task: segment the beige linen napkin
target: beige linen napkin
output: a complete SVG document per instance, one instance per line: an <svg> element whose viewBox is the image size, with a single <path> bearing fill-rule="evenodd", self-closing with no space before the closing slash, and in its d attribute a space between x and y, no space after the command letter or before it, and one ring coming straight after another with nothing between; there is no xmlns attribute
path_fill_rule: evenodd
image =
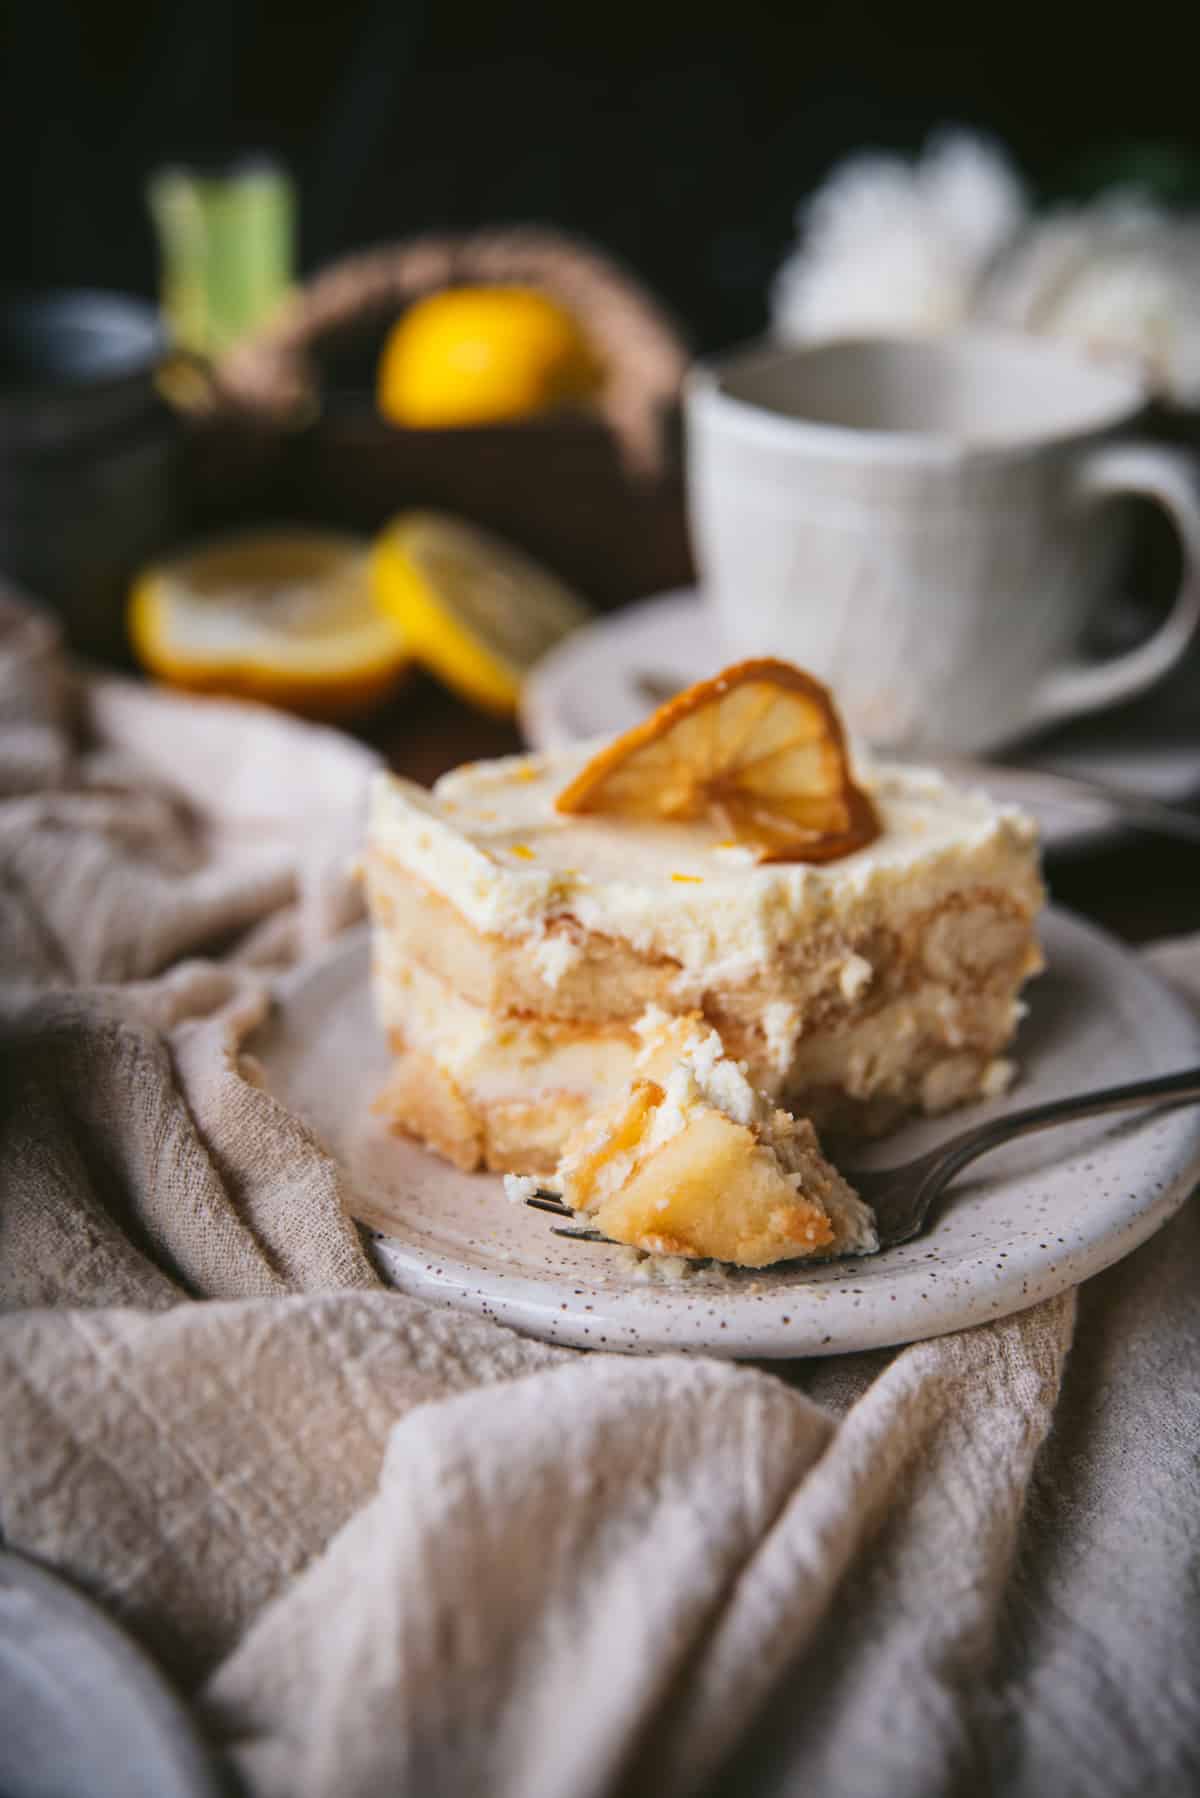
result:
<svg viewBox="0 0 1200 1798"><path fill-rule="evenodd" d="M486 1794L501 1798L704 1792L896 1798L955 1792L1174 1794L1200 1788L1200 1329L1194 1206L1133 1257L1081 1290L1008 1321L904 1350L763 1370L699 1360L573 1354L382 1289L341 1209L342 1175L306 1130L257 1086L238 1049L270 1001L264 969L313 945L355 914L345 869L372 757L344 739L247 708L185 701L112 680L72 681L48 628L11 602L0 607L0 952L5 980L0 1076L0 1526L9 1545L57 1566L132 1628L191 1697L210 1736L254 1795ZM1170 946L1164 971L1200 992L1200 942Z"/></svg>

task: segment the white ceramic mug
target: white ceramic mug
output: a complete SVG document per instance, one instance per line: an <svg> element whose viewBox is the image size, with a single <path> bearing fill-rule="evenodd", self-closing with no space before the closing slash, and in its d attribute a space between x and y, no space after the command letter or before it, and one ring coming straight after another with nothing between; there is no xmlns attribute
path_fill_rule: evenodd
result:
<svg viewBox="0 0 1200 1798"><path fill-rule="evenodd" d="M1033 338L966 332L931 340L860 339L798 349L760 348L690 372L686 393L688 492L693 545L721 638L731 658L771 653L794 660L830 684L851 727L876 744L969 751L986 750L1053 721L1114 704L1144 690L1179 660L1200 624L1200 509L1194 461L1184 454L1125 438L1148 398L1136 370ZM1182 540L1185 572L1172 611L1152 636L1131 651L1097 664L1080 660L1079 641L1093 609L1115 578L1122 533L1105 501L1131 494L1149 497L1167 510Z"/></svg>

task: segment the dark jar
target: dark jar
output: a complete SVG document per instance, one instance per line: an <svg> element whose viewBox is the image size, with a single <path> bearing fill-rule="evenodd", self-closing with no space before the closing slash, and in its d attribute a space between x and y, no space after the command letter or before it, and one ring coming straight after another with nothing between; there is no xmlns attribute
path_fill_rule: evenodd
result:
<svg viewBox="0 0 1200 1798"><path fill-rule="evenodd" d="M124 608L130 581L142 563L172 540L179 526L181 425L158 390L157 376L169 348L156 308L129 296L80 290L6 294L0 298L0 572L62 616L72 643L85 654L108 660L125 660Z"/></svg>

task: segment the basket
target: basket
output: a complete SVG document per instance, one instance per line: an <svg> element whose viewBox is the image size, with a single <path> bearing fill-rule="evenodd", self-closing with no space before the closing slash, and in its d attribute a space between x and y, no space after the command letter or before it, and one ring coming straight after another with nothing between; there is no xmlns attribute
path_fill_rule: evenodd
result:
<svg viewBox="0 0 1200 1798"><path fill-rule="evenodd" d="M296 294L269 329L236 349L214 370L215 407L196 439L192 478L200 517L208 522L267 510L371 532L404 507L438 507L489 527L544 561L599 606L608 607L691 579L679 447L678 396L687 354L678 330L631 278L595 249L551 231L531 227L461 236L432 236L356 255L321 272ZM385 333L404 306L427 293L463 283L505 283L538 287L571 309L606 361L607 381L595 406L544 414L517 422L444 430L404 429L382 418L373 401L374 366Z"/></svg>

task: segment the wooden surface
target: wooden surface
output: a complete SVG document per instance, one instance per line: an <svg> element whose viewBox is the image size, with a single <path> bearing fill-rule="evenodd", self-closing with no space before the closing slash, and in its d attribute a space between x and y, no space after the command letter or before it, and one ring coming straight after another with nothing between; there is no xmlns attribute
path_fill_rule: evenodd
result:
<svg viewBox="0 0 1200 1798"><path fill-rule="evenodd" d="M1141 833L1050 856L1045 874L1054 901L1089 918L1132 944L1200 929L1200 847ZM463 761L515 753L525 746L516 725L486 718L446 695L430 679L418 678L360 733L397 771L426 785Z"/></svg>

